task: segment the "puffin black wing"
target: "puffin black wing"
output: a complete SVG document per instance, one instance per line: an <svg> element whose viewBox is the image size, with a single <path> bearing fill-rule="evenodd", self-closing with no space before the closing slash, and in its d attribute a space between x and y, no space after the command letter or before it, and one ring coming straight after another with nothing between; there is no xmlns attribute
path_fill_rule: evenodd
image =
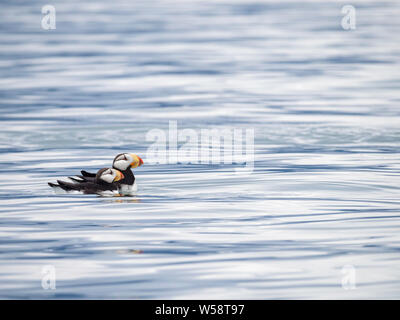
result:
<svg viewBox="0 0 400 320"><path fill-rule="evenodd" d="M91 173L84 170L81 170L81 173L83 177L88 177L95 178L96 176L96 174L95 173Z"/></svg>
<svg viewBox="0 0 400 320"><path fill-rule="evenodd" d="M68 192L77 191L86 194L101 194L104 192L109 191L113 192L118 191L118 185L116 181L120 181L123 176L121 172L115 169L103 168L98 171L95 177L83 177L85 176L69 177L72 182L57 180L57 184L49 182L49 186L53 188L57 192ZM111 179L114 179L113 182L107 182ZM115 179L120 178L117 180Z"/></svg>
<svg viewBox="0 0 400 320"><path fill-rule="evenodd" d="M85 194L97 194L106 191L115 191L119 189L115 183L110 183L92 182L88 181L75 183L68 182L60 180L56 180L58 184L50 183L48 183L51 187L56 188L60 188L65 191L68 192L76 191L81 192Z"/></svg>
<svg viewBox="0 0 400 320"><path fill-rule="evenodd" d="M94 182L96 181L96 177L87 177L82 175L78 175L74 177L67 177L71 180L78 183L87 182Z"/></svg>

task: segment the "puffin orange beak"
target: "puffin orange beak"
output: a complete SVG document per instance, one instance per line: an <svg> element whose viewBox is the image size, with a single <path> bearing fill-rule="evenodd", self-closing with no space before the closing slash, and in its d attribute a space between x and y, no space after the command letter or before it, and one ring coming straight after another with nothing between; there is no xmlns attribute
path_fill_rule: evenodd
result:
<svg viewBox="0 0 400 320"><path fill-rule="evenodd" d="M144 163L142 159L138 156L134 154L131 154L132 158L134 159L130 166L132 167L130 168L136 168L140 166Z"/></svg>
<svg viewBox="0 0 400 320"><path fill-rule="evenodd" d="M124 179L124 177L123 173L117 170L116 174L117 173L115 180L114 178L114 182L119 181L123 179Z"/></svg>

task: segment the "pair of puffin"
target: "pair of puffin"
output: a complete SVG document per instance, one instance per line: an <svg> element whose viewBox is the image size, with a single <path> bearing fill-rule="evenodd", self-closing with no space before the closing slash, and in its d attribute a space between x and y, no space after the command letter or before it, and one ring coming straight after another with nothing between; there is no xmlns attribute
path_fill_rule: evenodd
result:
<svg viewBox="0 0 400 320"><path fill-rule="evenodd" d="M49 182L49 186L53 188L58 193L80 192L86 194L97 194L105 196L111 196L115 195L126 196L131 196L135 194L137 190L137 186L134 175L131 169L139 167L143 164L143 160L135 154L127 153L123 153L118 155L114 158L112 168L102 168L96 173L91 173L84 170L81 171L81 175L77 175L76 177L69 177L72 182L57 180L57 184Z"/></svg>

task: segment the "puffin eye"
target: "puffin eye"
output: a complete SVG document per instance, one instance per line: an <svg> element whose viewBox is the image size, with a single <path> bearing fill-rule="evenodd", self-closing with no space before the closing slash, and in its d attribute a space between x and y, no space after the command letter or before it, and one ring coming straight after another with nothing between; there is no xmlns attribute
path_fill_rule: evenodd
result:
<svg viewBox="0 0 400 320"><path fill-rule="evenodd" d="M111 175L113 175L113 171L110 169L106 170L105 172L103 172L102 176L105 177L109 175L113 176Z"/></svg>
<svg viewBox="0 0 400 320"><path fill-rule="evenodd" d="M125 155L123 154L119 156L114 160L117 161L127 160Z"/></svg>

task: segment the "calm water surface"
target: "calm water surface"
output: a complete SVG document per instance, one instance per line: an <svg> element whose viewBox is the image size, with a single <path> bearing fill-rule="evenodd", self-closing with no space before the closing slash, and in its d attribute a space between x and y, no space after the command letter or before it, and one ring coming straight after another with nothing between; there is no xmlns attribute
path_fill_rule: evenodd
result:
<svg viewBox="0 0 400 320"><path fill-rule="evenodd" d="M0 298L77 299L108 298L236 298L240 299L291 298L400 298L400 62L400 4L396 1L352 1L357 13L357 30L344 31L341 26L343 2L308 1L301 4L289 1L105 1L86 2L53 0L57 15L56 30L42 30L41 23L43 1L10 1L2 4L0 31ZM255 131L255 160L253 174L235 175L236 164L153 164L146 157L148 131L156 128L167 130L170 119L178 121L178 129L249 128ZM88 195L55 195L46 183L78 173L80 169L94 170L109 165L116 153L134 152L143 157L146 164L135 171L140 190L134 198L105 198ZM56 273L56 290L42 289L43 266L54 266ZM342 286L348 265L352 266L355 289L345 290Z"/></svg>

